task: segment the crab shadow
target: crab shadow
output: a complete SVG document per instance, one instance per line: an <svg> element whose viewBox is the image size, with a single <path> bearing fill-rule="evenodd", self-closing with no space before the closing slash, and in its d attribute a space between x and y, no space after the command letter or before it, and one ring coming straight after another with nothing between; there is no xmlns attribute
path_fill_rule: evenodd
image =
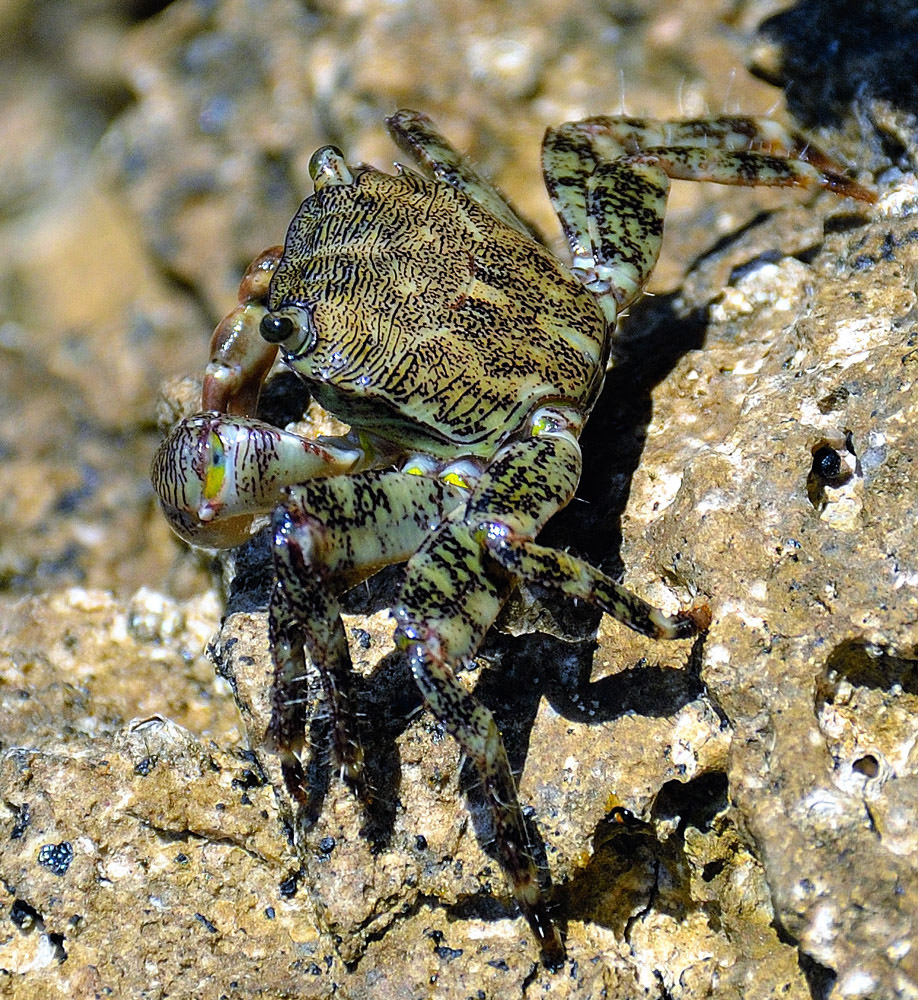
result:
<svg viewBox="0 0 918 1000"><path fill-rule="evenodd" d="M765 19L756 30L766 59L752 58L751 73L783 89L790 113L808 129L845 126L853 111L863 138L879 154L897 158L899 143L874 110L878 102L911 115L918 104L918 87L915 70L915 45L918 17L913 0L868 0L859 4L840 4L835 0L798 0Z"/></svg>
<svg viewBox="0 0 918 1000"><path fill-rule="evenodd" d="M463 668L478 672L474 693L492 712L503 736L512 771L519 776L523 769L540 700L544 696L560 715L576 723L606 722L631 712L654 716L671 715L703 690L695 656L680 670L644 659L596 683L590 680L600 611L537 592L537 598L554 608L553 614L563 625L564 640L541 632L511 636L492 628L473 663ZM614 365L583 434L584 471L576 499L554 517L539 538L545 544L573 551L615 578L620 575L621 518L652 414L651 392L686 352L701 346L707 324L703 312L678 314L673 296L658 296L641 302L613 343ZM364 833L378 851L391 843L402 785L398 740L424 706L404 656L392 652L368 675L354 677L371 799L366 805ZM267 538L261 536L239 553L227 611L266 607L271 581L271 562ZM396 604L404 568L392 566L343 596L342 609L349 614L370 614ZM312 720L308 737L314 752L308 770L311 820L319 816L334 776L327 751L330 744L327 721L320 714ZM481 797L474 768L466 761L460 779L480 845L496 860L490 812ZM483 917L505 915L505 907L492 897L478 897L459 906ZM527 819L535 860L545 867L545 847L535 824ZM446 727L432 722L431 738L441 737Z"/></svg>

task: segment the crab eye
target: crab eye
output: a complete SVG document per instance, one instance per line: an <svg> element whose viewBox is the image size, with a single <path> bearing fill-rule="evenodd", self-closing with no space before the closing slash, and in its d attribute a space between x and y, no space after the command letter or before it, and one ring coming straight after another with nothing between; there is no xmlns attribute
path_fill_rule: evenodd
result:
<svg viewBox="0 0 918 1000"><path fill-rule="evenodd" d="M292 319L287 316L268 313L260 320L260 331L262 338L271 343L280 343L292 336L295 331L295 325Z"/></svg>

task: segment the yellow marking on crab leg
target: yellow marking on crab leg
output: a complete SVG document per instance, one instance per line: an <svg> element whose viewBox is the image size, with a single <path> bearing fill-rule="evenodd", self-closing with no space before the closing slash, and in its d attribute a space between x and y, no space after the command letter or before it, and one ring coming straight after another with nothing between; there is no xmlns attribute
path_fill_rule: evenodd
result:
<svg viewBox="0 0 918 1000"><path fill-rule="evenodd" d="M221 438L213 429L208 436L208 444L210 452L210 460L207 466L201 491L203 500L207 503L200 505L209 508L222 490L226 475L226 453ZM204 518L202 513L202 520L211 518Z"/></svg>

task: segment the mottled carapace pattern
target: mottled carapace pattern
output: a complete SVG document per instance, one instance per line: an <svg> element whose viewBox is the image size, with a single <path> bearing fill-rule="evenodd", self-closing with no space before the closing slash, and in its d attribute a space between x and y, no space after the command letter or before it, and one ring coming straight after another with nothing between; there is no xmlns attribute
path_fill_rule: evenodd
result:
<svg viewBox="0 0 918 1000"><path fill-rule="evenodd" d="M269 308L300 304L311 311L315 343L310 349L310 373L303 373L318 400L346 421L372 425L376 432L415 448L420 435L431 437L430 452L452 458L458 451L489 457L511 427L522 426L528 413L541 402L564 400L587 413L600 387L607 340L604 320L591 294L540 244L498 221L458 190L406 171L394 176L368 169L358 173L353 184L326 186L304 202L289 228L285 251L271 285Z"/></svg>

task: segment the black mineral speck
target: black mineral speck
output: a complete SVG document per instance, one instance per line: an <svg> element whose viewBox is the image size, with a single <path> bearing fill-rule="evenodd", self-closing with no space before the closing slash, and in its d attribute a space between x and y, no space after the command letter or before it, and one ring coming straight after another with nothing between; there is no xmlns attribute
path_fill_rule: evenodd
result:
<svg viewBox="0 0 918 1000"><path fill-rule="evenodd" d="M351 628L350 633L360 647L365 650L369 649L372 644L372 637L370 633L363 629L359 628Z"/></svg>
<svg viewBox="0 0 918 1000"><path fill-rule="evenodd" d="M20 899L16 899L13 903L9 915L12 922L15 926L24 931L29 929L42 919L38 911L28 903Z"/></svg>
<svg viewBox="0 0 918 1000"><path fill-rule="evenodd" d="M16 840L21 838L24 834L30 822L30 807L29 803L24 803L18 808L16 819L10 834L10 839Z"/></svg>
<svg viewBox="0 0 918 1000"><path fill-rule="evenodd" d="M826 446L818 449L814 454L812 472L820 478L827 481L837 478L841 470L841 458L836 450Z"/></svg>
<svg viewBox="0 0 918 1000"><path fill-rule="evenodd" d="M134 768L134 773L139 776L145 777L151 773L156 764L156 758L151 756L146 756L137 763Z"/></svg>
<svg viewBox="0 0 918 1000"><path fill-rule="evenodd" d="M46 844L41 847L38 854L38 863L56 875L63 876L67 872L74 856L72 845L66 841L56 844Z"/></svg>
<svg viewBox="0 0 918 1000"><path fill-rule="evenodd" d="M217 933L217 927L203 915L199 913L195 913L195 919L199 921L209 933Z"/></svg>
<svg viewBox="0 0 918 1000"><path fill-rule="evenodd" d="M261 787L264 783L261 777L252 770L247 768L242 773L241 778L233 778L231 784L234 789L248 790Z"/></svg>
<svg viewBox="0 0 918 1000"><path fill-rule="evenodd" d="M300 877L300 872L292 872L288 877L279 884L279 892L282 897L287 898L292 898L296 894Z"/></svg>
<svg viewBox="0 0 918 1000"><path fill-rule="evenodd" d="M434 949L437 956L446 961L451 961L461 956L463 953L463 949L456 949L443 945L439 945Z"/></svg>

